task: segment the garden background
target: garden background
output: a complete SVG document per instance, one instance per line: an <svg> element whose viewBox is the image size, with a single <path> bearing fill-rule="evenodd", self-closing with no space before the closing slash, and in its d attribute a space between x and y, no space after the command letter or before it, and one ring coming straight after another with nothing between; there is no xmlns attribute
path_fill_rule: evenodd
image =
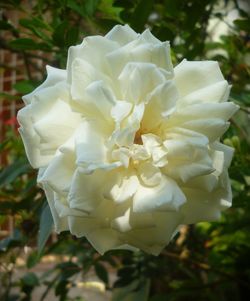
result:
<svg viewBox="0 0 250 301"><path fill-rule="evenodd" d="M0 4L0 143L0 301L18 300L23 301L63 300L82 301L86 300L139 301L177 301L188 300L239 301L250 300L250 157L249 149L250 141L250 33L250 6L248 1L216 0L71 0L33 0L28 1L6 0ZM23 145L17 130L16 112L22 105L21 96L31 91L45 79L45 64L65 69L68 46L80 43L85 36L97 34L104 34L116 24L127 24L140 33L146 28L150 28L153 34L161 40L169 40L172 48L172 60L175 65L184 58L191 60L218 60L224 75L232 85L230 100L240 105L240 109L231 121L232 125L222 139L225 144L235 147L235 155L229 171L233 190L233 206L225 212L219 222L197 224L183 227L180 233L165 249L160 256L156 257L140 252L133 253L129 251L109 251L103 256L99 255L85 239L77 239L68 233L57 235L53 232L52 222L43 191L36 184L36 172L30 167L25 155Z"/></svg>

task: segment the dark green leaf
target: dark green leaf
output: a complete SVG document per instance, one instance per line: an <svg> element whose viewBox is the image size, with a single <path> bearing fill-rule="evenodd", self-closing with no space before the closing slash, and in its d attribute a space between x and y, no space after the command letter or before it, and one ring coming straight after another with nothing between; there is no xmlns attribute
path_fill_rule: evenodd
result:
<svg viewBox="0 0 250 301"><path fill-rule="evenodd" d="M95 12L97 8L100 1L101 0L88 0L90 1L85 1L85 9L86 15L91 16L89 17L93 16L93 15Z"/></svg>
<svg viewBox="0 0 250 301"><path fill-rule="evenodd" d="M11 183L19 176L29 171L30 170L30 166L28 162L25 159L21 158L5 168L0 174L0 187L2 187Z"/></svg>
<svg viewBox="0 0 250 301"><path fill-rule="evenodd" d="M39 261L40 259L40 254L39 256L38 252L35 251L33 252L28 256L26 264L27 268L31 268L35 266Z"/></svg>
<svg viewBox="0 0 250 301"><path fill-rule="evenodd" d="M9 46L12 48L19 50L35 50L39 49L38 44L31 39L27 38L20 38L15 40L14 40L9 43Z"/></svg>
<svg viewBox="0 0 250 301"><path fill-rule="evenodd" d="M139 32L143 31L145 24L147 21L149 16L152 12L152 8L153 6L154 0L150 0L144 1L146 0L140 0L133 14L133 18L131 22L131 24L134 29Z"/></svg>
<svg viewBox="0 0 250 301"><path fill-rule="evenodd" d="M46 43L40 43L36 42L32 39L28 38L18 38L18 39L11 41L9 44L10 47L17 50L41 50L46 51L50 50L51 46Z"/></svg>
<svg viewBox="0 0 250 301"><path fill-rule="evenodd" d="M97 276L106 284L108 284L109 280L108 275L108 273L106 269L103 265L98 262L95 265L95 271Z"/></svg>
<svg viewBox="0 0 250 301"><path fill-rule="evenodd" d="M22 284L26 286L30 286L32 287L37 286L39 285L39 281L37 276L35 275L37 274L32 273L28 273L24 275L21 279Z"/></svg>
<svg viewBox="0 0 250 301"><path fill-rule="evenodd" d="M52 216L51 211L48 204L47 203L42 212L40 220L38 236L38 247L39 253L41 253L51 233L53 224L53 220Z"/></svg>
<svg viewBox="0 0 250 301"><path fill-rule="evenodd" d="M13 88L18 92L22 94L27 94L33 91L35 87L34 83L31 83L33 82L26 80L22 80L24 81L20 81L13 85Z"/></svg>
<svg viewBox="0 0 250 301"><path fill-rule="evenodd" d="M235 20L234 23L240 30L244 30L244 31L248 32L250 28L250 19L237 19L239 20Z"/></svg>
<svg viewBox="0 0 250 301"><path fill-rule="evenodd" d="M120 288L116 288L113 293L112 301L147 301L148 299L149 294L150 282L149 280L145 280L144 282L138 281L140 280L135 280L134 282L127 286Z"/></svg>
<svg viewBox="0 0 250 301"><path fill-rule="evenodd" d="M76 1L72 0L68 0L67 3L67 7L68 7L74 11L76 13L82 16L82 17L86 17L86 13L84 7L85 6L81 6L76 3Z"/></svg>

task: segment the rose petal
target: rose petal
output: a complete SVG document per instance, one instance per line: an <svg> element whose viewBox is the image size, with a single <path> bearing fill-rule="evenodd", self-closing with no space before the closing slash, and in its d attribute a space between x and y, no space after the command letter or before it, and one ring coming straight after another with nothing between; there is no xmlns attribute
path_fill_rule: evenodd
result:
<svg viewBox="0 0 250 301"><path fill-rule="evenodd" d="M183 97L195 91L206 87L210 85L225 80L221 72L217 61L190 61L184 60L174 68L175 75L174 79L178 89L181 97Z"/></svg>
<svg viewBox="0 0 250 301"><path fill-rule="evenodd" d="M137 38L138 34L132 29L127 25L121 26L123 25L117 25L113 27L111 31L108 32L105 36L105 38L119 43L121 45L127 44L128 43Z"/></svg>
<svg viewBox="0 0 250 301"><path fill-rule="evenodd" d="M152 187L148 187L140 185L137 190L134 196L133 201L133 211L136 212L142 212L140 213L147 212L168 211L168 210L172 211L176 211L185 201L185 197L184 195L178 186L175 181L165 176L164 175L160 184L156 186Z"/></svg>

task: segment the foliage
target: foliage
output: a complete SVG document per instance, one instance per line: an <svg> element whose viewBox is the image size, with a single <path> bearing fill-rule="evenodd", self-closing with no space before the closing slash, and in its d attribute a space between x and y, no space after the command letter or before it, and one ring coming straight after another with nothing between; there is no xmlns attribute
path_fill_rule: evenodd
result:
<svg viewBox="0 0 250 301"><path fill-rule="evenodd" d="M240 105L241 109L232 120L232 125L224 138L224 143L234 147L235 155L230 171L234 198L233 207L224 213L220 222L206 223L184 227L172 243L157 257L150 256L141 252L133 253L126 251L111 251L103 256L98 255L85 239L77 239L66 233L59 234L55 242L49 240L46 244L51 228L51 218L48 213L43 193L36 185L36 175L27 162L21 141L15 129L15 122L6 122L6 139L1 142L0 149L8 164L0 169L0 225L6 223L7 217L12 216L15 222L15 230L10 237L0 240L0 300L31 300L34 289L44 284L45 290L40 300L45 300L49 292L53 290L60 300L70 300L68 295L70 288L76 286L76 278L84 279L84 275L92 269L109 290L113 290L113 301L178 301L191 299L200 301L215 300L246 300L250 298L250 200L250 157L249 153L250 137L249 117L250 111L249 75L250 45L248 32L250 21L249 13L242 8L242 3L237 1L197 0L184 1L180 0L57 0L40 0L32 1L10 0L0 4L3 11L0 27L3 33L0 43L2 48L18 55L23 61L27 78L13 85L17 96L29 92L41 82L45 75L44 64L50 64L64 69L69 46L80 42L85 35L104 33L118 23L129 23L136 31L141 31L148 26L156 36L162 40L170 40L172 47L174 64L183 58L192 59L215 59L219 61L224 74L229 81L233 83L231 98ZM214 40L210 30L210 20L223 22L230 8L236 10L239 17L234 23L228 25L229 32L221 36L220 40ZM55 263L54 268L38 276L32 269L46 256L51 254L64 259ZM19 259L27 246L33 247L26 257L26 266L29 271L19 279L12 278ZM0 98L9 103L18 99L10 94L1 93ZM19 25L14 25L9 17L12 12L20 14ZM117 270L117 278L114 284L110 281L109 272L111 268ZM0 67L4 70L11 70L11 66L3 64ZM13 288L18 289L18 295L13 295ZM34 78L34 70L40 75Z"/></svg>

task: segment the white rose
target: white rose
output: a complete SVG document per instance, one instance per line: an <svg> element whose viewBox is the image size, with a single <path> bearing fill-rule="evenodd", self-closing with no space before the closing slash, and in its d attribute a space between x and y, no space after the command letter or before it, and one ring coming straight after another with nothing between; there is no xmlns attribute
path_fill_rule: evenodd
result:
<svg viewBox="0 0 250 301"><path fill-rule="evenodd" d="M100 253L117 248L133 249L138 248L153 254L159 254L176 232L180 224L187 224L218 219L222 210L230 207L232 196L227 170L234 152L231 148L220 143L219 139L229 126L228 119L237 111L237 105L227 101L230 88L223 76L216 61L182 61L176 68L172 67L169 43L160 41L147 30L140 34L135 33L128 25L114 27L105 37L93 36L85 38L81 45L70 47L66 70L47 67L48 76L44 83L31 93L23 97L26 106L19 111L18 118L21 125L20 130L29 161L33 167L39 169L38 181L45 191L54 220L57 232L68 230L78 237L85 236Z"/></svg>

